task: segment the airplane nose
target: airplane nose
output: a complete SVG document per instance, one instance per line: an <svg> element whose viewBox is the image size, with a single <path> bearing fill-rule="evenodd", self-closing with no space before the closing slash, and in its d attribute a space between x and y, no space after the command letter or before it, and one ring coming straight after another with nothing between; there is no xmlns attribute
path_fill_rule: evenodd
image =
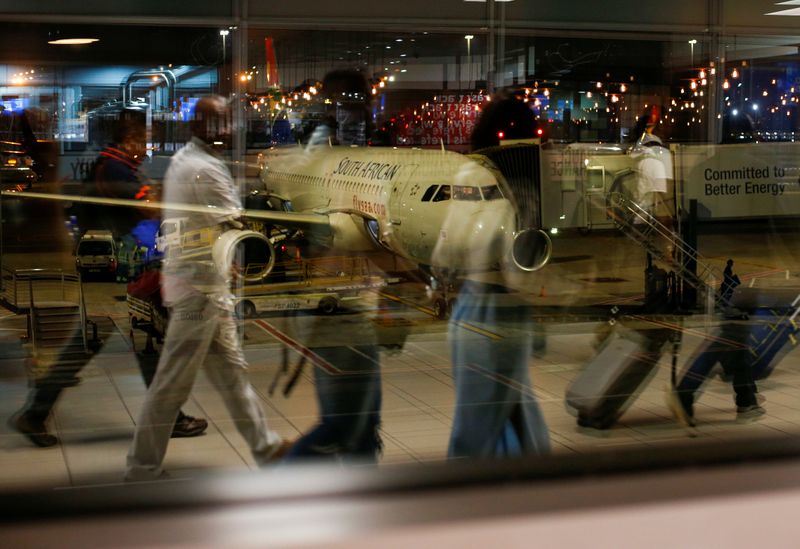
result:
<svg viewBox="0 0 800 549"><path fill-rule="evenodd" d="M492 267L503 261L508 254L513 244L514 231L516 224L516 218L513 208L510 204L499 202L492 204L487 204L471 216L462 241L465 247L464 252L470 259L470 263L477 264L484 268Z"/></svg>

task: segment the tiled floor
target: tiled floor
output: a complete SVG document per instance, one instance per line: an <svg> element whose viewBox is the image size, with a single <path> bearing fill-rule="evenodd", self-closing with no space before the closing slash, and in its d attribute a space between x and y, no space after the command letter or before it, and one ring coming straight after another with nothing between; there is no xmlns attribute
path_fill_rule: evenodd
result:
<svg viewBox="0 0 800 549"><path fill-rule="evenodd" d="M3 423L0 427L0 490L38 485L58 488L120 482L136 416L146 393L128 337L128 323L123 284L95 283L87 286L89 315L98 320L105 345L81 372L82 384L64 391L50 424L62 443L50 449L38 449ZM564 403L565 389L594 355L598 334L605 322L578 313L565 315L563 310L550 316L544 312L535 325L545 341L528 362L533 390L542 409L555 453L586 453L601 448L658 447L688 440L688 432L676 424L664 402L664 390L669 384L672 355L667 348L651 380L615 427L605 431L580 428ZM433 320L424 310L428 306L421 288L402 284L387 290L408 299L405 306L392 301L392 315L410 323L412 330L401 352L382 353L382 431L384 443L382 465L445 460L455 403L446 322ZM740 424L736 420L730 384L711 378L696 406L696 443L799 434L800 426L800 354L790 352L770 378L759 384L768 414L755 423ZM512 285L525 284L529 298L545 312L554 304L580 305L635 298L642 267L636 261L619 259L635 253L612 238L614 252L600 260L555 262L546 273L510 281ZM254 468L254 463L220 398L201 373L185 412L210 419L210 426L205 436L171 440L165 466L174 477L189 476L201 470ZM245 347L251 366L251 380L263 403L271 426L286 437L295 437L315 424L317 405L310 367L305 372L289 398L267 395L267 390L280 366L280 344L252 321L247 321ZM25 326L23 317L0 314L0 417L6 418L23 405L27 392L25 357L28 351L19 343ZM743 242L737 261L741 275L756 274L757 285L800 285L792 273L800 271L791 257L746 258L744 250L753 243ZM678 367L682 367L714 321L701 314L686 319ZM613 273L629 283L611 287L580 281L585 278L608 275L611 269L603 269L604 261L620 261L630 267L615 267ZM580 241L565 241L560 253L564 257L585 253ZM462 326L461 337L487 337ZM284 327L279 316L263 319L280 328ZM143 335L136 335L136 346L142 347Z"/></svg>

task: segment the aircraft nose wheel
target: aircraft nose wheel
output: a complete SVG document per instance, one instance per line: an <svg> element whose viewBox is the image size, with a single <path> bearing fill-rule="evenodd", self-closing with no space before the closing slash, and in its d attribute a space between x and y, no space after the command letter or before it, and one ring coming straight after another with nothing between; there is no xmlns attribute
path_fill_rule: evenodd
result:
<svg viewBox="0 0 800 549"><path fill-rule="evenodd" d="M433 309L434 315L437 319L444 320L450 317L452 313L455 306L456 300L455 298L447 299L441 297L436 299L433 304Z"/></svg>
<svg viewBox="0 0 800 549"><path fill-rule="evenodd" d="M433 308L434 316L438 319L443 320L447 318L447 304L444 298L437 298L433 304Z"/></svg>

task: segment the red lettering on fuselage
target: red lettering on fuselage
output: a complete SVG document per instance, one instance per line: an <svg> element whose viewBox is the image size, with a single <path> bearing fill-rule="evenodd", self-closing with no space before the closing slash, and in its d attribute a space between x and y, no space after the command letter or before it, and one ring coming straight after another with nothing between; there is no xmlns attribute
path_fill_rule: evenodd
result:
<svg viewBox="0 0 800 549"><path fill-rule="evenodd" d="M386 210L385 205L379 202L374 202L367 200L360 200L357 195L353 195L353 209L370 215L385 217L386 215Z"/></svg>

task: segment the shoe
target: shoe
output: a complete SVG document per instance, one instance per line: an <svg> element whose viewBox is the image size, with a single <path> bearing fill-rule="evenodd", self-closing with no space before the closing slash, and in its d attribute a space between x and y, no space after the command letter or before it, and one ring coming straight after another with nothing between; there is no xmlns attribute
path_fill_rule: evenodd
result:
<svg viewBox="0 0 800 549"><path fill-rule="evenodd" d="M668 387L665 397L667 405L679 423L686 427L695 427L696 424L692 414L685 407L677 392L673 388Z"/></svg>
<svg viewBox="0 0 800 549"><path fill-rule="evenodd" d="M51 447L57 445L59 441L57 437L49 433L45 425L44 421L31 418L28 413L24 412L12 417L9 421L9 427L24 435L34 444L39 447Z"/></svg>
<svg viewBox="0 0 800 549"><path fill-rule="evenodd" d="M757 404L753 404L748 406L737 406L737 420L742 421L747 421L756 419L765 414L766 412L764 408Z"/></svg>
<svg viewBox="0 0 800 549"><path fill-rule="evenodd" d="M204 433L208 426L207 420L200 418L196 418L182 414L176 421L171 434L171 438L179 438L199 436Z"/></svg>

